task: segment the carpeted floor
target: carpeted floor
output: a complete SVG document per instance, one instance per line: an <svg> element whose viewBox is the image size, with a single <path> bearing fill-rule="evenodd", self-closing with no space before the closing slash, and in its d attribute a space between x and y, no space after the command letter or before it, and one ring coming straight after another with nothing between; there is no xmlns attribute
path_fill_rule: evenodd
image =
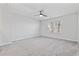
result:
<svg viewBox="0 0 79 59"><path fill-rule="evenodd" d="M77 54L79 48L79 44L76 42L66 41L58 39L53 39L42 37L37 37L39 38L26 39L14 42L11 44L6 46L0 47L0 56L73 56Z"/></svg>

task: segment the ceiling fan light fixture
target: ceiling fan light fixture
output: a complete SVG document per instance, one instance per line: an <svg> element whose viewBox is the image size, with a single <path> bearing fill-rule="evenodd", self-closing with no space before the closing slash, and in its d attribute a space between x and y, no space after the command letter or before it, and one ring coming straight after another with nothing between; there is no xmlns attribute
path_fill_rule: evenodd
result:
<svg viewBox="0 0 79 59"><path fill-rule="evenodd" d="M39 17L48 17L46 16L48 15L44 14L44 10L40 10L39 12L40 13L35 16L38 16L39 14Z"/></svg>
<svg viewBox="0 0 79 59"><path fill-rule="evenodd" d="M40 15L41 18L43 15Z"/></svg>

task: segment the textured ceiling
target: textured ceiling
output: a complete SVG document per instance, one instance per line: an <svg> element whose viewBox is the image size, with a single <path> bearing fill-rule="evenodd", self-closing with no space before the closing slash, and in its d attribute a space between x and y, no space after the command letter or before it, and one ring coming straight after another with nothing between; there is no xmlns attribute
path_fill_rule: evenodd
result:
<svg viewBox="0 0 79 59"><path fill-rule="evenodd" d="M46 13L49 17L48 18L52 17L56 17L64 15L71 13L73 13L79 11L79 4L77 3L20 3L14 4L15 3L12 4L8 4L8 8L12 10L14 10L18 13L33 19L35 19L40 20L38 19L42 20L40 19L46 19L46 17L33 16L39 14L39 12L38 11L42 9L46 10L45 11L45 15Z"/></svg>

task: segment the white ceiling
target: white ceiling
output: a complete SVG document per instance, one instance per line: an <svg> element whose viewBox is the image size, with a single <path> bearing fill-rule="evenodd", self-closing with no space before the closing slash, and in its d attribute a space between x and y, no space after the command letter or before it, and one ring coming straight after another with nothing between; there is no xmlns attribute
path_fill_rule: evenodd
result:
<svg viewBox="0 0 79 59"><path fill-rule="evenodd" d="M47 18L52 17L56 17L64 15L71 13L73 13L79 11L79 4L77 3L21 3L13 4L15 3L11 4L8 4L9 9L16 10L18 10L16 12L28 17L29 18L36 19L40 20L38 19L42 20L40 19L45 19L45 17L33 16L36 15L40 12L37 12L42 9L44 9L46 14L50 17Z"/></svg>

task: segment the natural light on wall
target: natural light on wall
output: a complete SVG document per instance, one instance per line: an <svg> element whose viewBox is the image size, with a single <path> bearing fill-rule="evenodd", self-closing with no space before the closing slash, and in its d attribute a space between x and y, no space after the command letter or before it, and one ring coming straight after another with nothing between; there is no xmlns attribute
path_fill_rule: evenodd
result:
<svg viewBox="0 0 79 59"><path fill-rule="evenodd" d="M63 26L61 21L54 21L56 22L51 21L48 25L48 32L58 33L62 32L62 30Z"/></svg>

